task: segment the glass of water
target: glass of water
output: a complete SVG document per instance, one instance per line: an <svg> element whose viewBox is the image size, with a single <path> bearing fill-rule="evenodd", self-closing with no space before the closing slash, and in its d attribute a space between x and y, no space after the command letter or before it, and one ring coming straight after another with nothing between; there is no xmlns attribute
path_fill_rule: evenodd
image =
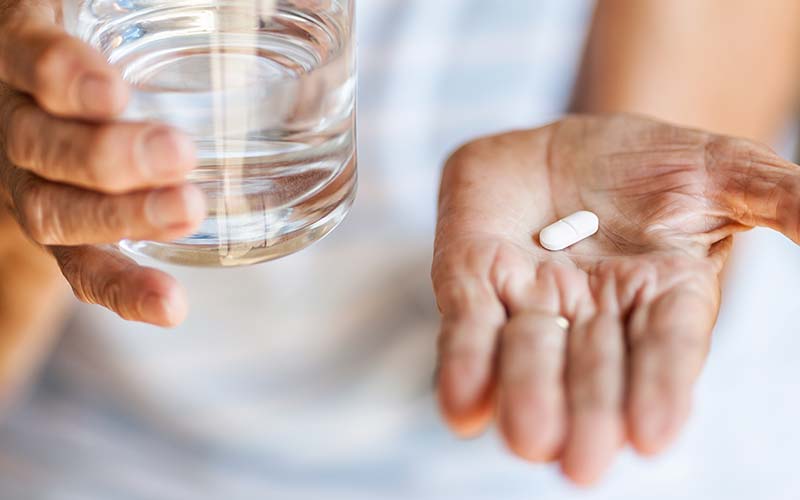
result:
<svg viewBox="0 0 800 500"><path fill-rule="evenodd" d="M277 258L302 249L330 232L345 217L356 193L355 61L353 43L353 0L65 0L65 21L73 19L71 30L99 50L117 67L131 87L131 100L123 118L136 121L155 120L167 123L189 134L196 144L199 166L188 178L206 193L209 215L195 234L174 242L122 241L119 245L128 252L173 263L203 266L232 266L250 264Z"/></svg>

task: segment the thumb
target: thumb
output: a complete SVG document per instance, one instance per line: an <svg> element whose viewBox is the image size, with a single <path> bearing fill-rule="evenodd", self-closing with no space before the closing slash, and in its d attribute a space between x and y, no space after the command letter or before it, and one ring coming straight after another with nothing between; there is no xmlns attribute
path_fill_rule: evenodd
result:
<svg viewBox="0 0 800 500"><path fill-rule="evenodd" d="M127 320L144 322L163 327L174 327L184 321L188 311L188 301L185 290L173 277L159 270L141 266L114 247L86 246L50 246L49 250L55 258L64 276L71 286L76 297L83 302L100 305L111 310Z"/></svg>
<svg viewBox="0 0 800 500"><path fill-rule="evenodd" d="M800 245L800 166L782 158L767 146L748 140L725 137L714 138L707 146L706 161L715 196L731 218L737 222L750 227L759 226L767 227L777 230Z"/></svg>
<svg viewBox="0 0 800 500"><path fill-rule="evenodd" d="M29 94L46 110L57 115L88 119L100 119L109 118L121 112L127 99L127 89L121 77L115 69L108 64L101 53L79 40L68 35L56 22L56 14L50 2L20 0L0 1L0 80L21 91Z"/></svg>

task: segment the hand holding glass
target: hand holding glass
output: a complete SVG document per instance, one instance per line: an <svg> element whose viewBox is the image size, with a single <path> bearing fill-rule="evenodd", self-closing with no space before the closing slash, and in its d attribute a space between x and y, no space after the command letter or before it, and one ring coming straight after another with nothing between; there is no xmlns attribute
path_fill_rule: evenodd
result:
<svg viewBox="0 0 800 500"><path fill-rule="evenodd" d="M206 266L226 266L250 264L281 257L305 247L327 234L344 218L354 198L356 183L355 110L355 68L352 42L353 0L183 0L161 1L87 0L80 5L76 33L101 51L131 85L131 99L123 119L166 122L193 137L199 166L188 178L205 193L210 211L198 232L175 242L121 241L122 249L173 263Z"/></svg>

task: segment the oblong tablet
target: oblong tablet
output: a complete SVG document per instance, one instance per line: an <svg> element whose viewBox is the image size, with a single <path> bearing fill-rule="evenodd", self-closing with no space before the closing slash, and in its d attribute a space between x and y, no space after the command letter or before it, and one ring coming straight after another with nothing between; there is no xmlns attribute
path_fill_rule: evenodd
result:
<svg viewBox="0 0 800 500"><path fill-rule="evenodd" d="M552 251L558 251L569 247L597 233L599 229L599 218L593 212L587 211L578 211L542 229L539 235L540 244L545 248Z"/></svg>

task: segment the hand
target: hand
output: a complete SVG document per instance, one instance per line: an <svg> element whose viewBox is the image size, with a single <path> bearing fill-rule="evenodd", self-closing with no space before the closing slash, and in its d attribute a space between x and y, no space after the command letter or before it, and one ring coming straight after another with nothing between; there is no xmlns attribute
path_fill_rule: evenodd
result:
<svg viewBox="0 0 800 500"><path fill-rule="evenodd" d="M97 51L64 33L54 20L60 17L56 3L48 1L11 0L0 3L0 201L6 204L29 237L50 250L79 299L106 306L125 318L167 326L181 322L187 310L185 294L175 280L162 272L138 266L111 247L95 246L115 242L123 238L169 240L188 234L201 222L205 209L201 191L183 181L195 164L192 141L165 126L152 123L125 123L112 121L126 106L127 88L120 76Z"/></svg>
<svg viewBox="0 0 800 500"><path fill-rule="evenodd" d="M547 127L481 139L462 148L452 156L444 170L432 276L442 320L440 341L438 391L444 417L457 433L467 436L480 432L494 415L503 436L515 454L534 462L559 460L565 474L579 484L597 481L626 440L644 455L660 452L674 439L689 411L692 387L704 362L720 302L720 273L730 251L733 233L758 225L776 228L797 242L800 236L800 168L779 158L767 146L672 126L633 116L611 117L571 117ZM584 208L600 216L600 233L562 252L550 253L538 245L538 231L559 219ZM558 325L558 315L572 323L567 332Z"/></svg>

